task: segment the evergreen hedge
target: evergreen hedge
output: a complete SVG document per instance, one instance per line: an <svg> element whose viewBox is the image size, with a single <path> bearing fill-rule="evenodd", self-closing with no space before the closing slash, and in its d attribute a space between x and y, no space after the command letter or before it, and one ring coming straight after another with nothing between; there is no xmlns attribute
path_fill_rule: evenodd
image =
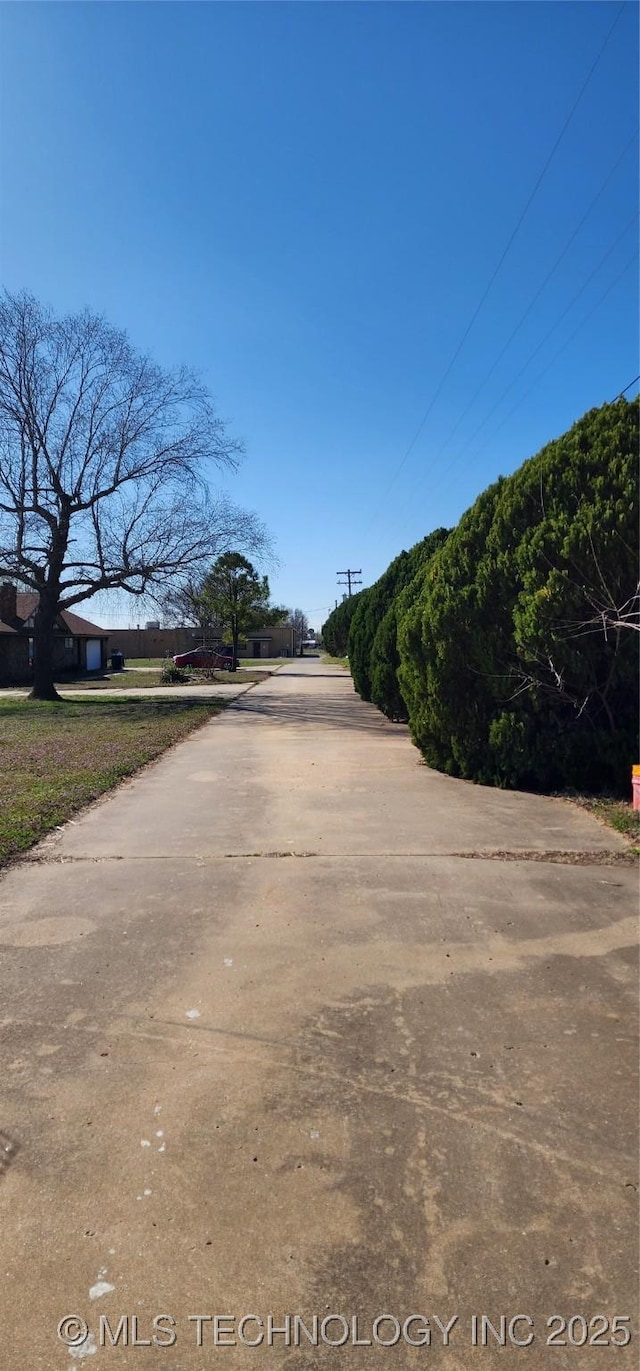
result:
<svg viewBox="0 0 640 1371"><path fill-rule="evenodd" d="M394 658L388 624L382 640L377 639L384 619L404 589L413 582L417 574L447 537L448 530L440 528L423 539L408 552L404 551L394 560L375 584L362 592L351 622L348 647L350 666L356 690L364 700L374 699L374 672L376 694L375 703L387 713L396 714L396 710L386 708L388 691L395 699L396 686Z"/></svg>
<svg viewBox="0 0 640 1371"><path fill-rule="evenodd" d="M331 614L327 620L322 626L322 641L327 652L336 657L344 657L347 653L350 624L358 603L363 592L361 591L342 601Z"/></svg>
<svg viewBox="0 0 640 1371"><path fill-rule="evenodd" d="M613 628L614 609L631 604L638 588L637 532L638 402L619 401L590 412L508 478L502 478L481 495L426 566L413 595L404 598L398 626L399 684L408 709L412 735L429 764L455 775L504 786L629 790L629 769L637 750L637 635L628 626ZM381 632L392 634L389 622Z"/></svg>

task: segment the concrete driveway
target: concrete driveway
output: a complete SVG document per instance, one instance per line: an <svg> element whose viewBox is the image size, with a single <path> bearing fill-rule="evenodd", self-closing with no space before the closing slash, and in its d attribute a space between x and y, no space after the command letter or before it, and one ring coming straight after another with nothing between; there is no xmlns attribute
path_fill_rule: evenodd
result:
<svg viewBox="0 0 640 1371"><path fill-rule="evenodd" d="M2 1071L0 1085L3 1364L12 1368L203 1371L210 1367L346 1368L635 1367L637 1363L637 1079L636 880L621 839L566 802L480 788L428 771L405 733L358 700L346 673L310 660L291 664L44 844L0 881Z"/></svg>

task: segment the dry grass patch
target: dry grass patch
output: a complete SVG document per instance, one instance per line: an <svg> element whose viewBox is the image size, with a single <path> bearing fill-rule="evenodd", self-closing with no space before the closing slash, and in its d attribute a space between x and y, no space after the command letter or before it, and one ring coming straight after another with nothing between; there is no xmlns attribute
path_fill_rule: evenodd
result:
<svg viewBox="0 0 640 1371"><path fill-rule="evenodd" d="M570 795L571 799L629 840L636 847L640 846L640 811L634 810L632 804L619 798L604 796Z"/></svg>

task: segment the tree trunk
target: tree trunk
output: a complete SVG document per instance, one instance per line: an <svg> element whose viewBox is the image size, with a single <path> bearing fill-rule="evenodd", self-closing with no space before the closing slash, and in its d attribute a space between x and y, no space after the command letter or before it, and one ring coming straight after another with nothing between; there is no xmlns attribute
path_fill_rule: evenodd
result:
<svg viewBox="0 0 640 1371"><path fill-rule="evenodd" d="M57 613L57 605L55 599L41 593L39 604L34 617L34 684L29 696L30 699L50 701L60 701L61 699L54 686L54 666L53 662L54 644L54 632Z"/></svg>
<svg viewBox="0 0 640 1371"><path fill-rule="evenodd" d="M239 626L236 616L233 616L232 623L232 643L233 647L232 656L232 672L237 671L238 659Z"/></svg>

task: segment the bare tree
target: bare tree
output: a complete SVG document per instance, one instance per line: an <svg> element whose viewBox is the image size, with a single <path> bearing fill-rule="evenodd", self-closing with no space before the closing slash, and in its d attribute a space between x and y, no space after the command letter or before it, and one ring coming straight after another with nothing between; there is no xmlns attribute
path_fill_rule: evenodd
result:
<svg viewBox="0 0 640 1371"><path fill-rule="evenodd" d="M209 637L219 635L220 625L212 611L210 601L203 591L210 566L208 558L206 572L200 564L196 570L190 567L175 577L168 588L161 587L154 597L165 619L184 625L195 625L200 629L205 643ZM271 548L271 541L261 521L252 513L239 508L222 495L213 502L216 558L224 553L239 549L269 563L276 561Z"/></svg>
<svg viewBox="0 0 640 1371"><path fill-rule="evenodd" d="M606 569L590 531L588 535L588 551L580 567L572 561L562 570L545 556L555 597L562 609L547 616L546 626L541 624L543 645L537 649L528 641L522 660L511 664L510 676L516 687L510 699L532 689L559 697L572 708L577 719L594 707L605 716L611 732L615 731L617 723L611 700L619 669L619 662L633 652L631 633L640 631L640 584L637 580L637 555L616 529L611 544L618 556L609 551L610 566Z"/></svg>
<svg viewBox="0 0 640 1371"><path fill-rule="evenodd" d="M591 533L589 538L593 567L591 581L580 585L584 607L584 616L565 625L568 637L579 637L590 632L602 632L606 640L609 634L629 630L640 632L640 581L636 580L631 593L626 592L632 588L627 581L624 590L620 581L607 576L598 557ZM629 566L633 566L635 553L618 534L618 542L628 552Z"/></svg>
<svg viewBox="0 0 640 1371"><path fill-rule="evenodd" d="M595 630L603 633L606 639L608 632L631 630L640 633L640 581L633 594L620 604L611 598L596 597L591 603L593 614L581 627L583 631L591 631Z"/></svg>
<svg viewBox="0 0 640 1371"><path fill-rule="evenodd" d="M34 626L35 664L33 699L57 699L52 677L54 632L58 613L88 599L97 592L116 588L137 596L156 594L201 572L239 533L232 534L234 519L244 520L248 541L265 538L259 522L209 493L208 480L215 471L236 467L243 445L228 435L201 382L187 369L164 370L132 347L125 334L89 312L58 319L31 296L5 294L0 301L0 572L14 576L39 596Z"/></svg>
<svg viewBox="0 0 640 1371"><path fill-rule="evenodd" d="M288 611L288 621L291 625L294 631L294 652L302 656L303 652L302 644L308 633L308 620L302 609L292 609Z"/></svg>
<svg viewBox="0 0 640 1371"><path fill-rule="evenodd" d="M203 644L207 645L207 640L217 628L209 606L202 597L202 578L196 579L189 577L180 584L170 589L162 601L163 616L168 626L196 626L202 634Z"/></svg>

